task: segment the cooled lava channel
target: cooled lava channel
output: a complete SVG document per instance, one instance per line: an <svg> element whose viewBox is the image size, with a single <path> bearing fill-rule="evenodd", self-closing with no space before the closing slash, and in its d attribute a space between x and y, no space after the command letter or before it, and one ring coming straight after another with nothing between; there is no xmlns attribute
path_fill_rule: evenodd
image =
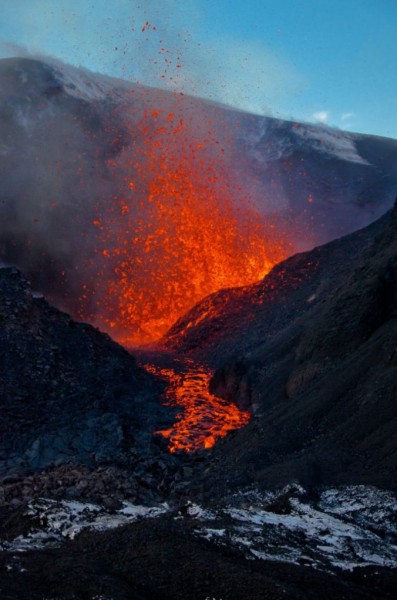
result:
<svg viewBox="0 0 397 600"><path fill-rule="evenodd" d="M212 372L205 366L197 363L190 359L175 359L171 366L164 367L159 364L142 364L146 370L159 376L166 380L167 386L163 401L165 405L182 408L174 424L170 429L153 432L162 436L168 440L169 451L173 453L179 451L191 452L202 449L208 449L215 445L217 440L227 435L230 431L238 429L247 424L250 419L250 413L240 410L235 404L226 401L214 395L209 392L209 382Z"/></svg>

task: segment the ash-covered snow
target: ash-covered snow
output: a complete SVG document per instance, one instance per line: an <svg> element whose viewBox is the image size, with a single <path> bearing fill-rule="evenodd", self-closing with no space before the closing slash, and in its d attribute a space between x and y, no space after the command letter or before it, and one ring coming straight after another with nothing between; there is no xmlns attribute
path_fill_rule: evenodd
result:
<svg viewBox="0 0 397 600"><path fill-rule="evenodd" d="M302 150L315 151L328 157L363 165L370 165L368 161L360 155L356 144L359 134L353 135L345 131L322 124L298 123L295 127L292 123L287 125L285 121L270 119L264 116L256 125L255 129L248 130L243 137L247 151L251 158L261 164L290 157L298 148Z"/></svg>
<svg viewBox="0 0 397 600"><path fill-rule="evenodd" d="M335 157L349 162L366 165L370 164L359 153L356 147L355 142L351 135L343 131L323 125L312 125L306 124L295 129L294 132L297 138L302 140L307 146L329 156L330 158Z"/></svg>
<svg viewBox="0 0 397 600"><path fill-rule="evenodd" d="M206 521L210 521L216 519L215 515L211 510L206 510L197 504L189 502L186 509L186 515L195 518L201 519L205 519Z"/></svg>
<svg viewBox="0 0 397 600"><path fill-rule="evenodd" d="M203 518L198 508L193 515L199 523L196 534L212 542L237 549L248 558L286 562L302 565L309 565L318 569L329 569L333 567L350 570L357 567L376 565L393 568L397 568L397 544L396 533L397 499L395 494L370 487L354 486L323 491L317 501L310 500L301 486L289 486L277 493L262 493L251 491L234 497L228 505L220 506L210 513L210 519Z"/></svg>
<svg viewBox="0 0 397 600"><path fill-rule="evenodd" d="M342 489L329 489L322 493L319 505L320 509L324 511L354 521L357 525L369 526L375 531L383 532L386 524L388 531L392 534L397 535L397 521L396 496L394 493L365 486L349 486Z"/></svg>
<svg viewBox="0 0 397 600"><path fill-rule="evenodd" d="M87 101L94 101L103 100L109 97L113 92L114 84L112 80L103 75L97 74L93 75L82 68L73 68L67 65L57 66L59 70L57 76L60 82L63 86L68 95Z"/></svg>
<svg viewBox="0 0 397 600"><path fill-rule="evenodd" d="M142 518L154 518L168 511L170 507L166 504L154 507L147 507L124 502L121 509L111 512L96 504L73 501L58 501L47 499L38 499L29 503L25 516L32 518L33 524L30 532L26 535L20 535L10 542L0 542L0 550L14 552L18 552L58 546L64 539L74 539L82 530L102 531L128 524Z"/></svg>
<svg viewBox="0 0 397 600"><path fill-rule="evenodd" d="M284 562L329 571L337 569L352 570L359 567L372 566L397 568L397 494L366 486L355 486L327 489L312 497L299 485L293 484L277 492L262 492L250 490L236 494L223 504L207 507L190 501L179 509L174 518L180 521L190 521L189 531L193 522L193 535L206 540L211 544L242 554L246 559ZM32 519L32 526L27 534L18 536L14 540L0 543L0 550L12 553L59 546L65 539L73 539L83 530L99 532L131 523L141 518L151 519L172 511L171 507L166 504L151 507L139 506L124 502L122 508L111 512L96 504L73 501L60 501L39 499L29 503L24 516Z"/></svg>
<svg viewBox="0 0 397 600"><path fill-rule="evenodd" d="M132 89L128 82L110 77L100 73L94 73L82 67L75 67L56 59L47 56L44 61L51 65L54 70L54 75L59 83L60 83L68 95L86 101L98 101L106 99L112 96L117 96L117 89L115 89L115 82L120 87L124 89Z"/></svg>

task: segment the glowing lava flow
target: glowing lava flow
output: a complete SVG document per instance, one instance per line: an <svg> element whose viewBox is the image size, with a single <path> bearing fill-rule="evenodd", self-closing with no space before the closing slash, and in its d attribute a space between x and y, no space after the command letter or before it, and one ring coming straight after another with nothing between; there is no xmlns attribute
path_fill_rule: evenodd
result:
<svg viewBox="0 0 397 600"><path fill-rule="evenodd" d="M168 381L168 388L165 395L165 405L182 407L183 411L178 417L171 429L154 432L168 439L170 452L183 451L190 452L195 450L211 448L219 438L225 437L228 432L242 427L247 424L250 419L250 414L241 410L235 405L215 396L208 391L208 387L211 374L201 365L197 364L190 360L184 360L183 364L184 372L179 372L171 368L158 368L151 365L145 365L145 369L161 376Z"/></svg>

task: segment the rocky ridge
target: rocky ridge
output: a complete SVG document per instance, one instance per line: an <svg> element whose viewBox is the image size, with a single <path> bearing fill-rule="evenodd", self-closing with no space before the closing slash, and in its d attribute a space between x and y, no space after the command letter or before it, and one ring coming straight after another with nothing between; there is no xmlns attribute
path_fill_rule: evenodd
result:
<svg viewBox="0 0 397 600"><path fill-rule="evenodd" d="M218 444L213 456L220 459L206 482L219 481L220 473L234 473L222 489L234 489L246 485L281 486L295 480L306 486L353 484L370 484L395 490L397 462L396 432L397 356L396 350L397 330L397 206L375 223L361 231L280 263L261 283L247 288L222 291L199 304L173 327L164 340L166 345L194 357L205 356L217 369L211 383L211 391L253 411L253 419L244 429Z"/></svg>
<svg viewBox="0 0 397 600"><path fill-rule="evenodd" d="M121 498L157 498L167 492L179 468L179 462L167 452L164 444L151 434L157 429L169 425L173 420L175 412L162 406L159 399L163 388L162 382L138 366L135 360L127 351L90 325L75 322L67 315L50 306L42 297L35 297L26 278L15 268L1 268L0 273L0 346L1 366L0 389L0 502L18 504L41 495L57 498L82 498L116 503Z"/></svg>

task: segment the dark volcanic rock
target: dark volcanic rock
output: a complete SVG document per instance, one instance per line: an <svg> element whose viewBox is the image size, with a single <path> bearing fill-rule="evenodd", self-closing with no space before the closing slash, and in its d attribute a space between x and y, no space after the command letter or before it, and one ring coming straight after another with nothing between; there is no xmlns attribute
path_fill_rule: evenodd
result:
<svg viewBox="0 0 397 600"><path fill-rule="evenodd" d="M172 411L163 408L157 401L163 387L154 377L138 367L133 357L124 349L90 325L74 322L68 315L53 308L42 298L33 297L27 280L15 268L0 269L0 472L3 481L3 501L46 493L57 498L73 487L75 496L95 497L114 492L117 470L124 469L140 477L143 484L150 475L157 485L164 479L154 457L163 455L168 464L171 460L170 455L155 444L152 432L163 425L169 424L173 417ZM112 465L113 472L105 486L106 475L97 471L101 465ZM121 487L121 495L134 496L134 486ZM60 465L78 465L80 469L73 474L73 467L60 469ZM96 478L88 477L87 469L96 471ZM42 472L34 477L28 474Z"/></svg>
<svg viewBox="0 0 397 600"><path fill-rule="evenodd" d="M184 350L197 357L206 357L219 367L210 383L213 392L253 411L254 417L248 426L218 444L213 453L219 461L206 482L207 490L212 489L211 481L221 481L220 474L230 473L230 480L222 486L225 490L243 485L280 486L296 479L307 485L367 483L395 490L397 478L397 264L397 207L375 223L361 231L304 254L297 255L280 264L260 283L247 288L223 291L204 300L174 326L165 339L166 345Z"/></svg>
<svg viewBox="0 0 397 600"><path fill-rule="evenodd" d="M271 521L298 517L296 500L318 500L317 490L325 483L370 483L394 488L395 463L396 325L396 210L365 231L315 251L316 268L308 268L314 261L312 253L295 257L275 269L269 280L274 287L276 273L284 273L281 288L264 287L258 304L246 305L245 335L241 335L241 321L233 320L227 333L232 353L239 347L252 349L217 371L212 383L213 389L250 407L255 413L250 425L216 445L202 471L182 464L155 444L151 432L168 421L156 398L162 386L136 365L131 355L91 326L77 323L33 295L25 278L15 269L0 269L1 422L3 483L0 489L0 530L3 546L0 555L0 592L2 598L41 598L49 596L74 599L99 597L126 598L271 598L393 598L395 572L384 566L367 566L347 572L312 570L306 549L296 565L252 557L248 561L238 541L243 534L240 521L230 530L231 490L241 488L270 488L295 479L306 483L310 492L290 487L265 506ZM6 548L21 536L29 542L33 526L46 524L32 509L31 497L94 500L110 515L120 509L122 499L151 503L167 495L178 502L184 493L186 498L208 497L210 510L223 495L224 515L204 525L197 516L203 509L188 503L156 519L141 521L101 533L85 530L60 546L21 552ZM276 526L281 540L310 548L303 532ZM255 530L261 540L270 527L258 531L257 514L243 490L239 507L254 519ZM200 342L215 364L221 357L210 334ZM300 518L306 523L310 516L303 507ZM332 515L324 539L332 534ZM273 321L266 324L266 304ZM219 543L210 531L222 533ZM342 514L339 526L346 527Z"/></svg>
<svg viewBox="0 0 397 600"><path fill-rule="evenodd" d="M315 248L309 252L297 254L276 265L262 281L250 286L221 290L207 297L175 323L163 338L163 344L174 351L189 353L202 357L216 366L225 362L225 358L235 356L235 364L242 355L246 354L283 330L304 313L310 313L317 304L325 302L341 278L349 277L355 268L359 269L365 262L366 256L370 255L378 238L383 235L384 218L368 227L342 239ZM239 368L244 368L241 362Z"/></svg>

